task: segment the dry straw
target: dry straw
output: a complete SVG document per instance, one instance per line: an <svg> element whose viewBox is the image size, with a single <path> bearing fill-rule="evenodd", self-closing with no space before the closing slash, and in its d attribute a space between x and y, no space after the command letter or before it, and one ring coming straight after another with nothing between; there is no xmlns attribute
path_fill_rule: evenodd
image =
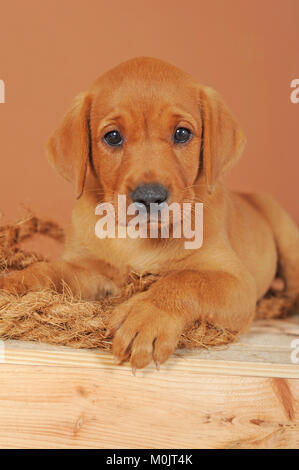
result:
<svg viewBox="0 0 299 470"><path fill-rule="evenodd" d="M5 339L16 339L20 340L44 342L52 344L70 346L76 348L99 348L103 350L110 350L112 339L105 337L107 323L111 312L114 307L136 293L146 290L157 278L149 274L142 277L132 273L120 297L106 298L100 301L85 301L74 297L67 288L63 294L51 291L30 292L20 297L3 292L0 293L0 338ZM34 216L30 215L25 219L15 224L0 226L0 274L22 269L39 260L44 259L41 255L31 252L27 252L22 249L22 241L31 238L37 233L46 235L62 243L64 237L63 230L54 222L41 220ZM229 343L236 339L235 333L229 330L216 328L208 323L204 322L196 322L192 328L182 334L179 344L179 348L189 348L217 346ZM256 318L265 318L282 317L288 314L293 308L292 302L278 290L270 290L257 306Z"/></svg>

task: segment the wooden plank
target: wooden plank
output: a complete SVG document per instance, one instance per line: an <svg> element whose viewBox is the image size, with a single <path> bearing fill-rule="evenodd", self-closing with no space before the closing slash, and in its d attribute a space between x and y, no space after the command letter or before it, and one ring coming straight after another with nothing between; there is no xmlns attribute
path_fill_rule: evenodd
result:
<svg viewBox="0 0 299 470"><path fill-rule="evenodd" d="M298 365L292 364L285 364L248 361L226 360L215 358L203 359L195 352L186 351L173 355L161 368L166 370L169 373L183 373L187 370L195 375L199 373L204 374L213 374L241 376L264 377L299 378L299 369ZM84 350L72 350L58 351L52 350L44 351L40 349L27 349L11 348L6 353L5 363L10 364L26 365L66 366L79 368L84 367L109 370L110 371L117 368L122 373L131 374L131 369L127 364L120 366L116 365L110 353ZM143 370L137 371L137 374L143 376L156 373L155 367L152 365Z"/></svg>
<svg viewBox="0 0 299 470"><path fill-rule="evenodd" d="M167 370L135 377L119 369L34 366L25 366L1 364L0 409L0 448L7 448L219 448L299 448L299 380L289 380L277 378L264 378L204 375L187 370L176 375Z"/></svg>
<svg viewBox="0 0 299 470"><path fill-rule="evenodd" d="M298 332L299 326L298 316L286 320L276 320L256 322L250 332L242 337L239 342L226 346L207 350L177 351L162 368L172 374L183 374L187 371L194 374L210 374L261 377L299 378L299 364L294 364L291 359L292 347L292 342L299 338ZM79 350L34 343L15 341L7 341L5 345L5 355L4 362L8 364L41 365L65 367L85 367L110 370L117 368L122 374L131 374L128 364L121 367L115 365L111 354L96 350ZM138 371L138 375L155 374L155 368L151 366L143 371Z"/></svg>
<svg viewBox="0 0 299 470"><path fill-rule="evenodd" d="M111 354L93 350L77 350L41 344L15 341L5 342L0 367L0 448L7 448L187 448L299 448L299 365L291 362L291 342L298 337L298 316L287 320L263 321L255 323L250 332L234 345L209 350L178 351L158 372L151 366L133 376L128 365L120 366L115 365Z"/></svg>

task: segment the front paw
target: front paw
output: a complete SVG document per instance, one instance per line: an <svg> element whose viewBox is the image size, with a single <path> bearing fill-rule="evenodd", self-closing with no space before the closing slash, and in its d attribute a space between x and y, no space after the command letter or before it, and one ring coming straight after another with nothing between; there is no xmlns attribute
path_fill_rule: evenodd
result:
<svg viewBox="0 0 299 470"><path fill-rule="evenodd" d="M153 359L157 366L164 363L173 352L177 344L183 329L183 323L181 318L158 308L150 301L148 293L146 292L136 295L124 303L115 308L112 314L108 327L109 334L114 334L113 346L112 351L114 355L121 363L129 359L133 369L146 367Z"/></svg>

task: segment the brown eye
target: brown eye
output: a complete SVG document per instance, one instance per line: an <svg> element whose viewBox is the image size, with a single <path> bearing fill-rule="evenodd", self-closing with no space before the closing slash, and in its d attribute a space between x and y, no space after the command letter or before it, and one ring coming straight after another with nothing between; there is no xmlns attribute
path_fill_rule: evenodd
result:
<svg viewBox="0 0 299 470"><path fill-rule="evenodd" d="M189 129L182 127L180 127L176 129L174 135L174 142L177 143L184 143L188 141L189 141L192 136L191 132Z"/></svg>
<svg viewBox="0 0 299 470"><path fill-rule="evenodd" d="M114 130L109 132L104 135L104 141L110 146L119 146L122 144L123 140L122 136L121 135L117 130Z"/></svg>

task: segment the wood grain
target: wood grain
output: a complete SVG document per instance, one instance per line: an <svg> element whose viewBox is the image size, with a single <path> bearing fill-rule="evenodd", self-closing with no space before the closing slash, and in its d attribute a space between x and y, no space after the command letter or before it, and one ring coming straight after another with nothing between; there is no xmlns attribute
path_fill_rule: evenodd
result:
<svg viewBox="0 0 299 470"><path fill-rule="evenodd" d="M136 377L116 371L112 373L103 369L82 369L78 368L21 366L3 365L1 373L0 406L0 447L17 448L217 448L299 448L299 381L295 380L243 377L217 376L205 376L186 373L183 377L161 371L152 376ZM289 391L287 402L275 391L275 380L284 381Z"/></svg>
<svg viewBox="0 0 299 470"><path fill-rule="evenodd" d="M221 349L206 351L180 351L158 372L151 367L138 372L135 378L127 365L121 367L114 365L110 354L97 351L79 350L12 341L5 343L5 360L0 366L0 448L9 448L223 448L299 448L299 365L290 363L291 340L298 337L298 317L293 319L256 323L249 334L243 337L239 343Z"/></svg>

